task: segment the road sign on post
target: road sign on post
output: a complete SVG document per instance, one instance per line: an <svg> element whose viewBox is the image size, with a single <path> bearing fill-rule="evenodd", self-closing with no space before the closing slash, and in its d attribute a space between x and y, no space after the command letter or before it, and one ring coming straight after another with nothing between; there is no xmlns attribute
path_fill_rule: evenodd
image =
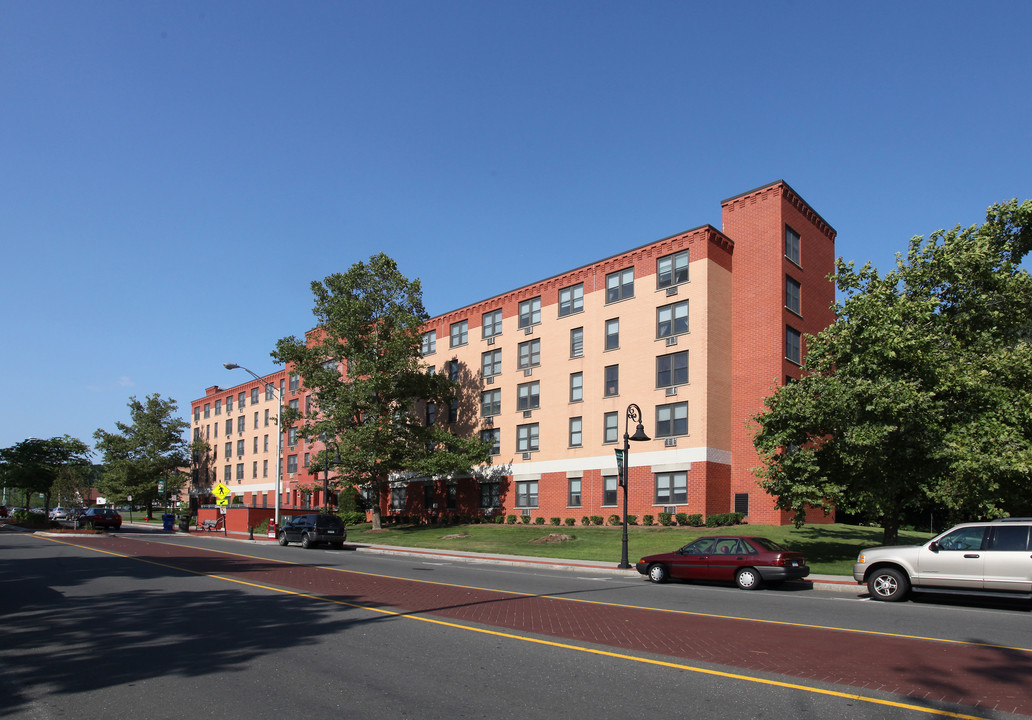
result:
<svg viewBox="0 0 1032 720"><path fill-rule="evenodd" d="M231 493L230 489L224 483L220 482L213 487L212 492L216 497L218 505L227 505L229 497Z"/></svg>
<svg viewBox="0 0 1032 720"><path fill-rule="evenodd" d="M625 454L622 448L615 449L618 471L618 481L621 486L625 483Z"/></svg>

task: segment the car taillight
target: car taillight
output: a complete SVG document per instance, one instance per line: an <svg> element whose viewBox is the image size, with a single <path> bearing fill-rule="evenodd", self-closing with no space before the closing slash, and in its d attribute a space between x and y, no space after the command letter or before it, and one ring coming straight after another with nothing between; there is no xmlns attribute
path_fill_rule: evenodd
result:
<svg viewBox="0 0 1032 720"><path fill-rule="evenodd" d="M774 559L774 560L772 564L775 566L784 566L786 562L784 557L779 556Z"/></svg>

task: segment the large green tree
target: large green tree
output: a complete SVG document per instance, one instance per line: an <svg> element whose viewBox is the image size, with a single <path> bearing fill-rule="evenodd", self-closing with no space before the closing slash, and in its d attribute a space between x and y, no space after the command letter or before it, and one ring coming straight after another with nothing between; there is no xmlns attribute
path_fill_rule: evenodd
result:
<svg viewBox="0 0 1032 720"><path fill-rule="evenodd" d="M91 450L82 440L66 435L47 439L29 438L11 447L0 449L0 462L3 466L7 487L21 489L26 495L25 506L29 506L28 496L31 492L44 494L44 506L49 510L51 494L55 486L63 477L84 477L91 468Z"/></svg>
<svg viewBox="0 0 1032 720"><path fill-rule="evenodd" d="M177 403L172 399L164 399L157 393L140 401L134 396L128 401L131 423L116 422L117 432L111 433L99 428L94 434L97 448L102 454L104 466L98 486L102 493L109 498L124 501L131 496L133 504L147 504L149 517L156 501L163 497L158 488L159 480L163 482L166 494L177 492L187 478L180 469L188 465L188 445L184 436L190 424L176 415Z"/></svg>
<svg viewBox="0 0 1032 720"><path fill-rule="evenodd" d="M490 461L487 446L458 423L448 423L448 408L458 395L458 386L444 375L429 372L421 357L422 324L429 318L422 304L420 281L406 279L392 259L382 253L353 265L349 270L312 283L318 325L304 340L292 336L281 339L272 355L278 362L291 364L305 387L312 391L313 405L307 413L302 409L284 411L284 428L298 423L301 437L323 439L334 451L321 457L336 469L340 485L352 484L371 488L377 501L386 497L391 481L406 476L439 477L470 473L475 467ZM374 528L381 527L380 503L372 502Z"/></svg>
<svg viewBox="0 0 1032 720"><path fill-rule="evenodd" d="M852 263L837 262L835 281L844 299L836 306L838 321L815 337L808 337L802 380L781 387L765 401L766 410L754 418L759 428L754 441L764 463L758 471L762 486L801 522L808 507L837 508L883 524L885 544L895 543L901 520L915 510L939 509L952 519L993 517L1030 510L1032 474L1032 276L1020 265L1032 247L1032 200L991 206L985 224L912 238L906 256L898 255L895 267L881 277L869 262L857 271Z"/></svg>

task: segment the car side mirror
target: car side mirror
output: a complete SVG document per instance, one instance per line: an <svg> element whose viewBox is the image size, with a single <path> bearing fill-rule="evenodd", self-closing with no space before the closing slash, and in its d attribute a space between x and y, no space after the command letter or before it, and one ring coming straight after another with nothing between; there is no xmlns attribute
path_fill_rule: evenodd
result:
<svg viewBox="0 0 1032 720"><path fill-rule="evenodd" d="M937 542L934 541L929 544L928 549L933 552L935 553L939 552L940 548Z"/></svg>

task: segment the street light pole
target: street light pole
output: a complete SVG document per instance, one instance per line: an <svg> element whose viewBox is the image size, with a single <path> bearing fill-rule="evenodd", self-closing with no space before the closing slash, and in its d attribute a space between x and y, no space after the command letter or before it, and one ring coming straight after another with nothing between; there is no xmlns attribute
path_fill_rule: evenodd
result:
<svg viewBox="0 0 1032 720"><path fill-rule="evenodd" d="M270 382L266 381L249 369L234 363L223 363L226 370L242 369L268 388L272 388L278 404L278 413L276 421L278 430L276 460L275 495L274 509L275 513L274 520L277 530L280 525L280 505L283 438L282 416L283 412L283 398L280 389Z"/></svg>
<svg viewBox="0 0 1032 720"><path fill-rule="evenodd" d="M645 434L642 422L642 413L640 407L631 402L626 411L622 469L621 476L621 484L623 488L623 509L622 532L621 561L617 568L624 569L630 569L628 554L628 495L629 473L629 459L630 441L647 441L651 439ZM629 420L636 421L636 431L632 437L628 432Z"/></svg>

